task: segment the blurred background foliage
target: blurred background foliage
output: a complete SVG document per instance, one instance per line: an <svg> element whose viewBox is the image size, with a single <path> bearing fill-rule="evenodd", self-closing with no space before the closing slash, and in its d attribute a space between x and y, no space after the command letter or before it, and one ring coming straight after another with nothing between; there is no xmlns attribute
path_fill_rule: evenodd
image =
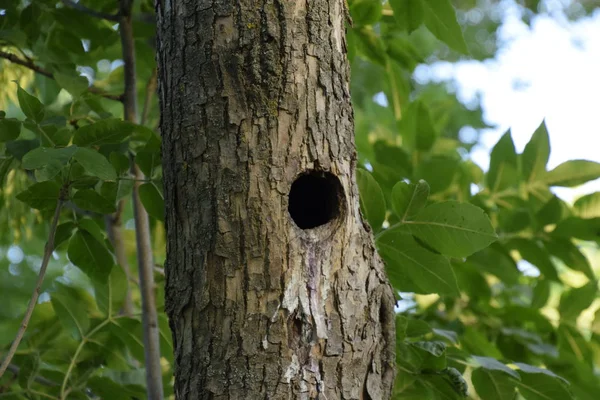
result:
<svg viewBox="0 0 600 400"><path fill-rule="evenodd" d="M571 204L554 195L553 187L574 187L600 176L598 164L574 160L547 171L550 148L546 126L542 122L522 154L517 152L509 132L495 145L487 171L470 159L472 149L491 126L485 119L479 102L461 103L454 81L420 83L413 74L417 66L441 61L484 60L494 57L499 50L497 33L507 7L517 8L525 24L553 12L575 22L597 12L598 1L388 0L349 0L352 23L347 26L347 48L352 70L351 88L354 106L362 209L372 228L392 283L400 294L397 324L397 358L399 370L393 399L596 399L600 389L600 303L597 299L598 237L600 230L600 193L592 193ZM102 205L109 200L108 210L124 198L124 243L130 267L136 264L136 253L130 197L129 173L121 160L129 151L137 155L154 191L147 195L145 204L151 216L161 332L161 346L165 396L172 396L172 344L164 311L162 263L165 257L160 159L149 130L157 131L159 116L156 96L146 96L155 79L154 8L151 0L134 1L134 27L139 104L145 104L144 129L135 128L120 142L88 147L107 158L118 175L119 194L110 181L89 173L78 176L78 190L91 189L102 197L90 202L70 202L60 219L64 231L53 253L40 298L24 340L7 373L0 380L0 398L145 398L138 281L133 272L128 293L120 282L127 278L119 266L109 267L106 281L98 281L84 264L74 263L72 252L81 238L91 236L101 252L114 252L106 233ZM116 14L117 1L0 0L0 157L0 292L5 303L0 308L0 349L7 349L16 334L39 269L52 210L19 195L44 179L39 169L23 167L24 156L41 146L60 148L71 143L75 131L103 120L122 117L122 103L111 98L123 93L123 65L117 24L82 11L77 5L99 13ZM485 210L498 236L491 246L482 244L454 253L410 225L450 200ZM39 121L18 95L19 86L39 99L45 114ZM470 225L483 233L488 225L472 207L463 214ZM439 283L419 275L423 264L442 275ZM136 310L128 316L120 312L127 294L132 298ZM438 209L441 220L460 214ZM406 199L420 198L414 211Z"/></svg>

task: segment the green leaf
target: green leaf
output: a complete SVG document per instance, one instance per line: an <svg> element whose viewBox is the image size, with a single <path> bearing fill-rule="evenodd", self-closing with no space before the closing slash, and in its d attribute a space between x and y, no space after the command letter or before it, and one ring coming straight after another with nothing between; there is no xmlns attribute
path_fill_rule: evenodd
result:
<svg viewBox="0 0 600 400"><path fill-rule="evenodd" d="M527 374L543 374L559 380L563 382L568 385L569 383L567 380L551 371L550 370L541 368L527 364L518 362L515 362L515 364L519 369Z"/></svg>
<svg viewBox="0 0 600 400"><path fill-rule="evenodd" d="M520 379L520 375L515 371L504 364L495 359L496 358L477 356L472 356L474 363L479 366L486 370L499 371L510 376L518 381Z"/></svg>
<svg viewBox="0 0 600 400"><path fill-rule="evenodd" d="M128 157L123 154L116 152L111 152L109 158L109 159L119 176L129 170L130 166L130 161Z"/></svg>
<svg viewBox="0 0 600 400"><path fill-rule="evenodd" d="M82 127L77 130L72 142L79 146L87 146L85 147L96 146L106 144L117 144L122 142L133 133L136 127L135 125L129 122L118 119L105 119Z"/></svg>
<svg viewBox="0 0 600 400"><path fill-rule="evenodd" d="M544 277L555 282L560 282L555 267L550 258L548 253L544 249L540 247L537 241L527 239L517 238L518 239L513 239L507 244L509 247L517 250L523 259L536 266Z"/></svg>
<svg viewBox="0 0 600 400"><path fill-rule="evenodd" d="M592 218L587 218L569 217L559 222L554 230L552 234L556 236L568 238L576 238L584 240L597 240L600 236L600 217Z"/></svg>
<svg viewBox="0 0 600 400"><path fill-rule="evenodd" d="M404 226L399 226L385 231L378 237L376 242L380 253L386 263L386 269L393 285L399 290L404 291L408 289L424 294L433 293L438 293L442 295L458 295L459 293L456 277L448 260L443 256L433 253L419 245L408 232ZM406 280L403 276L407 276L409 281L417 286L413 288L406 287Z"/></svg>
<svg viewBox="0 0 600 400"><path fill-rule="evenodd" d="M550 238L544 243L546 248L550 254L558 258L569 268L583 273L591 280L595 280L595 276L590 264L584 254L567 238Z"/></svg>
<svg viewBox="0 0 600 400"><path fill-rule="evenodd" d="M61 244L70 239L76 226L75 222L69 221L58 225L56 231L54 243L54 247L57 248Z"/></svg>
<svg viewBox="0 0 600 400"><path fill-rule="evenodd" d="M23 156L30 151L40 146L40 141L37 139L30 140L19 140L7 142L5 145L6 147L6 152L11 155L18 160L22 160Z"/></svg>
<svg viewBox="0 0 600 400"><path fill-rule="evenodd" d="M519 391L527 400L566 400L573 399L571 394L567 389L561 380L543 373L529 373L528 371L521 369L521 381L517 383Z"/></svg>
<svg viewBox="0 0 600 400"><path fill-rule="evenodd" d="M480 398L488 400L514 400L516 393L516 383L514 379L501 372L493 370L487 370L483 368L477 368L472 372L471 379L474 386Z"/></svg>
<svg viewBox="0 0 600 400"><path fill-rule="evenodd" d="M402 118L400 127L404 141L404 145L408 148L416 148L417 150L426 151L430 150L438 137L438 133L434 125L428 108L423 101L418 100L409 104Z"/></svg>
<svg viewBox="0 0 600 400"><path fill-rule="evenodd" d="M446 367L442 372L446 379L453 389L455 393L459 395L462 398L466 398L468 395L468 385L466 381L460 372L456 369L452 367Z"/></svg>
<svg viewBox="0 0 600 400"><path fill-rule="evenodd" d="M93 219L87 218L80 218L77 222L77 227L80 229L89 233L100 243L104 243L105 239L103 227L101 228Z"/></svg>
<svg viewBox="0 0 600 400"><path fill-rule="evenodd" d="M461 344L464 350L472 354L481 354L486 357L477 357L477 359L482 358L491 360L501 358L502 354L498 349L495 343L490 341L485 333L472 327L465 327L461 337ZM485 368L491 368L486 363ZM479 360L483 362L485 360Z"/></svg>
<svg viewBox="0 0 600 400"><path fill-rule="evenodd" d="M449 342L455 345L459 343L458 335L455 331L451 330L439 329L436 328L432 329L433 333L437 336L445 339Z"/></svg>
<svg viewBox="0 0 600 400"><path fill-rule="evenodd" d="M446 347L445 343L438 341L422 341L411 343L411 345L415 347L423 350L431 354L435 357L439 357L444 356L446 351Z"/></svg>
<svg viewBox="0 0 600 400"><path fill-rule="evenodd" d="M408 318L405 330L405 336L410 338L422 336L432 332L431 326L426 322L422 320L412 319L414 318Z"/></svg>
<svg viewBox="0 0 600 400"><path fill-rule="evenodd" d="M106 282L114 262L112 256L106 247L95 239L91 234L85 231L78 230L71 239L69 244L68 253L69 260L93 280L102 283Z"/></svg>
<svg viewBox="0 0 600 400"><path fill-rule="evenodd" d="M384 45L380 37L371 30L363 27L358 29L352 29L353 36L357 38L357 47L360 52L359 54L368 60L385 67L387 62L387 58Z"/></svg>
<svg viewBox="0 0 600 400"><path fill-rule="evenodd" d="M536 308L538 309L544 307L548 301L550 294L550 284L548 280L544 279L538 279L533 292L531 304L531 308Z"/></svg>
<svg viewBox="0 0 600 400"><path fill-rule="evenodd" d="M422 0L424 12L423 15L425 25L437 38L445 43L451 48L463 54L469 54L460 26L457 21L455 10L449 0Z"/></svg>
<svg viewBox="0 0 600 400"><path fill-rule="evenodd" d="M431 194L442 192L450 187L458 170L459 164L459 160L453 157L443 156L433 156L422 161L417 167L415 173L415 177L426 181L429 185Z"/></svg>
<svg viewBox="0 0 600 400"><path fill-rule="evenodd" d="M582 218L589 218L600 217L600 192L596 192L583 196L576 200L573 206L573 209L576 215Z"/></svg>
<svg viewBox="0 0 600 400"><path fill-rule="evenodd" d="M518 166L517 155L510 131L507 131L501 138L492 149L490 157L490 164L487 176L487 185L492 193L516 185L518 178Z"/></svg>
<svg viewBox="0 0 600 400"><path fill-rule="evenodd" d="M113 182L106 181L102 182L100 187L99 190L100 195L110 202L112 204L116 203L116 198L118 190L118 182Z"/></svg>
<svg viewBox="0 0 600 400"><path fill-rule="evenodd" d="M44 117L44 107L40 101L36 97L31 95L24 90L19 86L17 90L17 95L20 107L24 114L29 118L34 121L38 123L42 121Z"/></svg>
<svg viewBox="0 0 600 400"><path fill-rule="evenodd" d="M167 316L163 313L158 315L159 334L161 353L172 365L173 361L173 350L172 335Z"/></svg>
<svg viewBox="0 0 600 400"><path fill-rule="evenodd" d="M3 187L5 179L7 175L10 171L14 161L14 158L10 156L9 156L1 160L0 161L0 187Z"/></svg>
<svg viewBox="0 0 600 400"><path fill-rule="evenodd" d="M420 372L424 370L433 371L440 371L446 367L446 346L443 342L437 341L420 341L422 342L402 343L398 343L398 361L400 365L411 371Z"/></svg>
<svg viewBox="0 0 600 400"><path fill-rule="evenodd" d="M79 189L75 194L71 200L79 207L83 209L102 214L109 214L115 212L116 210L115 204L111 202L92 189Z"/></svg>
<svg viewBox="0 0 600 400"><path fill-rule="evenodd" d="M136 163L147 177L152 177L154 172L155 168L161 166L161 162L160 155L159 151L154 151L142 150L137 153L135 159Z"/></svg>
<svg viewBox="0 0 600 400"><path fill-rule="evenodd" d="M543 226L557 223L561 219L563 212L563 205L561 201L557 196L553 196L550 200L546 202L542 208L536 213L536 218L542 227Z"/></svg>
<svg viewBox="0 0 600 400"><path fill-rule="evenodd" d="M53 75L58 84L64 89L70 93L73 97L77 98L88 89L89 83L87 79L83 76L77 76L72 74L68 74L56 72Z"/></svg>
<svg viewBox="0 0 600 400"><path fill-rule="evenodd" d="M116 197L116 200L119 200L131 194L135 181L131 179L122 179L118 181L118 185Z"/></svg>
<svg viewBox="0 0 600 400"><path fill-rule="evenodd" d="M415 217L420 210L425 206L429 193L429 186L426 181L421 180L416 184L410 184L400 181L392 188L392 208L402 222L409 220Z"/></svg>
<svg viewBox="0 0 600 400"><path fill-rule="evenodd" d="M12 118L2 118L0 121L0 142L11 141L17 139L20 134L21 130L21 123L19 120Z"/></svg>
<svg viewBox="0 0 600 400"><path fill-rule="evenodd" d="M521 157L522 175L524 179L529 182L533 182L544 179L546 172L546 165L548 161L550 153L550 148L548 132L544 121L536 130L527 144Z"/></svg>
<svg viewBox="0 0 600 400"><path fill-rule="evenodd" d="M408 38L398 35L396 35L386 40L386 50L391 59L397 61L399 70L395 72L395 68L392 63L388 72L388 78L390 82L391 98L398 97L400 102L404 99L407 103L405 87L398 85L403 85L402 70L413 71L418 64L425 61L416 48Z"/></svg>
<svg viewBox="0 0 600 400"><path fill-rule="evenodd" d="M461 400L466 398L465 390L467 389L463 382L455 380L451 382L449 378L445 374L448 370L444 370L444 375L430 374L425 374L418 379L430 390L424 393L433 392L433 398L437 400Z"/></svg>
<svg viewBox="0 0 600 400"><path fill-rule="evenodd" d="M133 396L126 386L120 385L108 378L104 377L99 377L95 376L87 380L87 384L92 392L101 398L115 400L128 400L136 396Z"/></svg>
<svg viewBox="0 0 600 400"><path fill-rule="evenodd" d="M142 327L140 322L132 318L120 318L114 321L110 326L110 330L115 336L119 337L131 352L136 359L143 362L145 358L144 353L144 346L142 338Z"/></svg>
<svg viewBox="0 0 600 400"><path fill-rule="evenodd" d="M63 293L58 292L51 295L51 299L52 305L61 323L71 336L77 340L81 340L87 331L90 323L87 310L82 302L78 301L76 297L69 296L69 292Z"/></svg>
<svg viewBox="0 0 600 400"><path fill-rule="evenodd" d="M73 154L73 158L78 161L80 165L84 168L87 173L100 179L105 180L113 181L117 179L117 175L116 172L112 166L104 156L98 152L94 150L86 148L78 148L76 152Z"/></svg>
<svg viewBox="0 0 600 400"><path fill-rule="evenodd" d="M383 193L378 183L368 171L361 169L357 169L356 172L357 176L357 180L360 196L360 204L362 212L372 228L376 231L380 230L385 218L386 208L385 197L384 199Z"/></svg>
<svg viewBox="0 0 600 400"><path fill-rule="evenodd" d="M138 188L140 199L149 215L161 221L164 221L164 199L161 193L153 183L144 183Z"/></svg>
<svg viewBox="0 0 600 400"><path fill-rule="evenodd" d="M410 33L417 29L423 22L424 16L424 6L422 0L391 0L389 1L394 13L394 17L399 25Z"/></svg>
<svg viewBox="0 0 600 400"><path fill-rule="evenodd" d="M22 166L26 169L36 169L48 166L50 164L60 168L68 163L77 149L76 145L63 148L59 148L39 147L25 154L22 160Z"/></svg>
<svg viewBox="0 0 600 400"><path fill-rule="evenodd" d="M354 25L359 26L366 25L370 25L375 23L381 19L382 11L382 5L381 1L377 0L356 0L351 3L350 10Z"/></svg>
<svg viewBox="0 0 600 400"><path fill-rule="evenodd" d="M460 203L453 201L448 201L430 205L417 214L414 220L405 223L413 234L444 255L461 258L469 255L486 247L498 238L489 219L482 209L467 203Z"/></svg>
<svg viewBox="0 0 600 400"><path fill-rule="evenodd" d="M417 110L418 131L416 134L416 149L423 151L429 151L434 144L438 136L438 133L434 125L428 107L421 101L417 101Z"/></svg>
<svg viewBox="0 0 600 400"><path fill-rule="evenodd" d="M401 147L391 145L381 140L377 140L373 145L373 149L376 162L390 168L393 174L392 185L401 179L410 176L412 169L410 155ZM376 170L375 165L374 166L374 170Z"/></svg>
<svg viewBox="0 0 600 400"><path fill-rule="evenodd" d="M34 381L40 366L40 362L39 355L34 353L34 354L25 356L19 363L18 378L19 385L24 389L28 389ZM4 393L9 395L10 392Z"/></svg>
<svg viewBox="0 0 600 400"><path fill-rule="evenodd" d="M562 294L559 306L559 310L562 320L570 321L574 322L583 310L587 309L595 299L597 295L597 283L593 281L579 288L568 290Z"/></svg>
<svg viewBox="0 0 600 400"><path fill-rule="evenodd" d="M431 118L428 108L422 100L416 100L409 104L403 114L400 125L400 129L403 139L403 145L409 149L416 149L426 151L432 147L438 135Z"/></svg>
<svg viewBox="0 0 600 400"><path fill-rule="evenodd" d="M31 207L36 209L45 210L52 209L56 207L59 198L60 186L55 182L51 181L47 181L34 184L27 189L16 196L18 200L20 200L27 204Z"/></svg>
<svg viewBox="0 0 600 400"><path fill-rule="evenodd" d="M94 281L94 288L95 298L99 309L108 317L112 316L119 312L124 302L128 287L127 278L122 268L118 266L114 266L111 270L109 278L106 282L102 282Z"/></svg>
<svg viewBox="0 0 600 400"><path fill-rule="evenodd" d="M516 207L511 209L505 208L499 209L497 214L498 222L498 228L505 233L512 233L519 232L530 226L531 222L530 211L523 207Z"/></svg>
<svg viewBox="0 0 600 400"><path fill-rule="evenodd" d="M555 168L543 175L542 181L550 186L575 187L589 181L594 180L600 177L600 163L586 160L569 160L559 165Z"/></svg>

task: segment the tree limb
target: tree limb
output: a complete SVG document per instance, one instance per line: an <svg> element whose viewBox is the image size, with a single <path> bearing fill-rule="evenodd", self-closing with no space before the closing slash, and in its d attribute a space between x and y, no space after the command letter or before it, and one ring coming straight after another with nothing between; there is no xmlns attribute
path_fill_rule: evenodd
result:
<svg viewBox="0 0 600 400"><path fill-rule="evenodd" d="M50 228L48 240L46 244L37 282L33 292L28 306L17 334L13 342L0 367L0 379L8 367L24 335L38 299L45 274L49 261L54 249L54 241L60 214L65 199L67 186L63 186L60 193L52 222Z"/></svg>
<svg viewBox="0 0 600 400"><path fill-rule="evenodd" d="M131 170L136 180L133 189L133 204L136 238L142 307L143 336L144 342L147 394L149 400L161 400L163 396L162 375L160 360L158 317L155 303L153 265L149 217L141 202L139 195L140 181L144 180L144 175L132 158L131 165ZM135 61L135 54L131 14L132 0L120 0L120 6L121 19L119 23L123 55L125 88L123 105L125 120L135 123L137 122L137 99Z"/></svg>
<svg viewBox="0 0 600 400"><path fill-rule="evenodd" d="M33 62L29 60L24 60L13 54L5 52L0 49L0 57L8 60L16 64L23 66L51 79L55 79L53 74L49 71L37 65ZM101 89L92 86L88 88L89 92L96 94L105 98L117 101L123 101L123 95L116 95L104 93Z"/></svg>
<svg viewBox="0 0 600 400"><path fill-rule="evenodd" d="M77 10L94 17L111 21L119 22L120 18L120 14L112 14L96 11L89 8L79 3L76 3L70 0L61 0L63 4L67 6Z"/></svg>

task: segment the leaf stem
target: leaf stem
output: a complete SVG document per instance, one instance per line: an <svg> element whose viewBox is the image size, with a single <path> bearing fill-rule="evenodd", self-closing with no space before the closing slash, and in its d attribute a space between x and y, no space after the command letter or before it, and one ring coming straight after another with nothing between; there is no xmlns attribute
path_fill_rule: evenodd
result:
<svg viewBox="0 0 600 400"><path fill-rule="evenodd" d="M11 346L0 367L0 376L1 378L9 365L24 335L40 294L41 288L49 261L54 249L54 242L60 214L66 197L67 186L65 185L61 189L50 228L48 239L46 244L40 269L37 281L24 316L22 322L15 338Z"/></svg>
<svg viewBox="0 0 600 400"><path fill-rule="evenodd" d="M66 372L61 386L60 399L65 399L68 394L69 390L66 390L66 386L76 362L79 355L90 338L103 328L105 326L113 321L112 317L108 316L110 317L103 321L94 328L87 334L83 336L81 341L78 346L73 356Z"/></svg>

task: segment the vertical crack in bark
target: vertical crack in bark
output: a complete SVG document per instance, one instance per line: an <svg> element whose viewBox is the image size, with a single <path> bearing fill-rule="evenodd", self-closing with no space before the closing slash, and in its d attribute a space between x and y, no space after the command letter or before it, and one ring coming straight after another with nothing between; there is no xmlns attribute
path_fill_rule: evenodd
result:
<svg viewBox="0 0 600 400"><path fill-rule="evenodd" d="M166 307L174 337L175 357L175 392L179 399L288 399L305 398L348 399L388 399L393 382L394 342L393 296L371 238L363 226L354 174L356 159L353 136L353 119L348 85L349 68L345 58L343 0L296 1L268 0L184 0L157 4L160 91L167 234ZM303 172L314 168L338 178L344 194L340 201L341 212L325 224L304 231L295 224L288 211L288 195L293 181Z"/></svg>

